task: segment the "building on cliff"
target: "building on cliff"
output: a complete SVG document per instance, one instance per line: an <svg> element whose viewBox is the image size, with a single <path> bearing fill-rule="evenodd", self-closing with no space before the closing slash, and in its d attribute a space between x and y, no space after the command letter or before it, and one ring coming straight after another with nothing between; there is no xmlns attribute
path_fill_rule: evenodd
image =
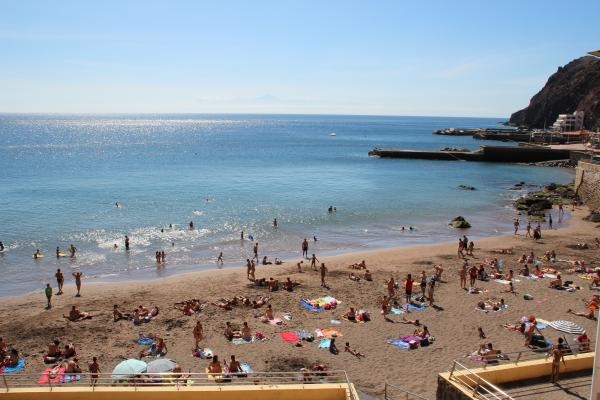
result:
<svg viewBox="0 0 600 400"><path fill-rule="evenodd" d="M578 131L583 129L585 111L576 111L571 114L559 114L558 117L552 126L552 130L559 132L569 132Z"/></svg>

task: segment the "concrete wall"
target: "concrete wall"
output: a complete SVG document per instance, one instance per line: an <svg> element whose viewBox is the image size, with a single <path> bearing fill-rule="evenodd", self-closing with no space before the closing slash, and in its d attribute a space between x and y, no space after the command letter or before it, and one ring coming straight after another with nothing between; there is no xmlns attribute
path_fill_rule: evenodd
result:
<svg viewBox="0 0 600 400"><path fill-rule="evenodd" d="M581 200L588 206L590 210L600 210L600 164L583 161L579 161L576 169L575 188Z"/></svg>
<svg viewBox="0 0 600 400"><path fill-rule="evenodd" d="M252 386L244 385L224 386L184 387L140 387L136 388L128 387L97 387L93 390L89 387L56 387L51 391L46 387L39 387L12 389L7 392L0 392L0 398L8 400L17 400L44 399L67 400L83 399L98 400L186 400L190 399L217 400L311 400L315 399L330 400L347 400L347 390L354 390L346 385L340 384L316 384L314 385L300 385L264 386L260 385Z"/></svg>
<svg viewBox="0 0 600 400"><path fill-rule="evenodd" d="M551 359L544 359L519 362L518 364L512 363L495 366L491 366L470 370L475 374L491 383L500 387L502 383L513 382L538 378L543 377L549 377L551 372ZM453 400L472 399L471 394L463 385L456 385L457 381L462 377L471 379L464 379L467 381L476 379L471 372L465 370L463 371L455 371L450 381L450 372L444 373L438 375L438 389L436 395L436 399L441 400ZM594 353L588 353L565 356L566 368L561 362L561 373L591 370L592 371L594 359Z"/></svg>

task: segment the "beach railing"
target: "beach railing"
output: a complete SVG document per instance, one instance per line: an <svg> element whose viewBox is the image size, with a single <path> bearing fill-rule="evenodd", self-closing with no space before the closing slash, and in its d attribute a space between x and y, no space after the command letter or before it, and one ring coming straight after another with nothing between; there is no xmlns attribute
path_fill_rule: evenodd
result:
<svg viewBox="0 0 600 400"><path fill-rule="evenodd" d="M430 400L422 396L409 391L399 386L391 384L386 381L385 383L384 396L384 400Z"/></svg>
<svg viewBox="0 0 600 400"><path fill-rule="evenodd" d="M141 373L136 375L115 377L109 373L92 374L88 373L62 373L54 375L49 375L25 373L3 374L0 380L0 391L8 392L18 388L45 388L49 391L62 387L84 387L91 391L97 390L105 387L129 387L133 388L152 387L171 387L175 390L180 390L187 387L208 386L256 385L266 386L297 385L339 384L341 387L348 388L347 398L351 400L358 400L351 388L351 384L345 371L303 371L299 372L259 372L223 374L199 373Z"/></svg>
<svg viewBox="0 0 600 400"><path fill-rule="evenodd" d="M455 360L449 375L449 380L457 382L464 388L470 391L471 397L475 398L488 399L509 400L514 399L501 389L485 379L459 362ZM462 373L458 374L455 374L457 371Z"/></svg>

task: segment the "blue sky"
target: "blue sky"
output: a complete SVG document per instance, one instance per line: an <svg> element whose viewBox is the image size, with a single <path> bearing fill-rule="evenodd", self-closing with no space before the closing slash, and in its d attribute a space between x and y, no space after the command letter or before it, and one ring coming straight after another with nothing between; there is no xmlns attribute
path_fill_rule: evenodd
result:
<svg viewBox="0 0 600 400"><path fill-rule="evenodd" d="M585 0L569 3L554 1L352 1L108 1L0 1L0 112L74 112L78 113L133 112L199 112L419 115L506 117L524 107L558 67L600 47L600 0Z"/></svg>

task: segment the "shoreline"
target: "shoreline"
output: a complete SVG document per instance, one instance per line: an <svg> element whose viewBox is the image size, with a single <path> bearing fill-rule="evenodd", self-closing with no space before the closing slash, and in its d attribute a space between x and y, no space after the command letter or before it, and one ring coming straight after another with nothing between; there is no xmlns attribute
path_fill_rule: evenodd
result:
<svg viewBox="0 0 600 400"><path fill-rule="evenodd" d="M585 308L580 299L591 296L585 280L567 270L570 264L566 261L547 265L562 270L567 278L583 288L574 293L547 288L549 279L534 281L521 278L514 284L518 294L505 293L507 286L493 281L476 283L485 293L469 294L459 287L457 271L462 262L457 255L455 242L433 244L352 252L320 259L328 267L327 290L319 285L319 274L311 270L306 260L302 273L298 273L294 260L279 266L257 266L256 278L273 277L281 282L288 277L301 283L293 292L279 291L270 293L266 288L249 286L242 267L201 271L140 282L83 282L81 297L75 297L74 285L66 285L62 296L53 296L53 308L46 311L43 290L21 295L3 297L0 311L12 318L0 321L0 335L21 351L27 361L26 373L35 374L46 368L41 359L48 343L57 337L63 344L73 342L78 350L83 371L93 355L97 356L103 372L109 372L121 358L135 358L143 348L135 343L140 333L152 333L165 338L169 349L167 357L176 360L184 370L202 371L209 361L190 356L193 343L192 330L197 320L204 324L204 337L199 346L210 348L224 360L234 353L239 360L249 362L255 371L296 370L320 361L332 369L346 370L352 382L364 393L381 394L386 381L429 397L434 396L437 373L449 370L453 360L476 350L482 342L492 341L495 347L506 353L523 350L523 339L520 334L503 329L500 324L517 322L522 316L533 314L546 320L567 319L580 325L594 338L597 322L565 312L569 308L579 312ZM516 261L520 254L532 251L540 258L545 251L556 250L560 260L584 259L592 267L600 267L600 250L595 245L585 250L569 247L577 243L592 243L598 232L595 224L581 219L588 214L586 207L580 207L571 215L568 226L542 231L542 240L537 242L524 238L524 229L519 236L508 235L487 237L476 241L474 257L468 257L474 264L495 257L503 260L506 267L518 271L519 265ZM430 274L435 264L443 264L443 282L437 285L435 294L437 309L431 307L404 315L409 319L420 319L437 339L430 346L413 350L405 350L386 344L387 340L412 333L415 327L401 323L403 315L390 315L387 321L379 314L379 299L387 292L385 280L391 276L401 284L408 272L417 278L422 269ZM288 311L293 317L282 326L263 324L256 317L266 309L237 306L228 311L211 304L222 297L232 298L237 295L250 296L269 295L276 316ZM333 355L317 348L317 343L302 342L301 347L283 341L278 333L286 331L325 329L333 326L344 334L337 342L342 353ZM135 325L129 321L112 322L112 304L117 304L125 313L141 304L148 308L156 305L161 308L157 318L147 324ZM226 322L237 324L248 322L252 332L261 332L269 339L264 342L236 345L227 341L222 334ZM322 297L326 295L335 296L341 302L337 309L315 313L298 306L299 299ZM173 307L175 302L196 298L208 304L201 313L187 317ZM477 302L488 297L505 298L509 308L500 312L484 313L476 309ZM360 324L343 321L342 316L350 307L365 308L370 312L372 321ZM349 280L347 275L353 271L362 276L363 272L347 268L364 259L373 276L373 282ZM93 319L69 323L61 317L73 306L93 314ZM367 357L360 360L342 351L346 341ZM541 332L554 341L561 334L549 328ZM488 337L483 341L478 338L477 327L482 327ZM512 248L513 254L500 254L496 250ZM401 303L405 295L402 287L396 297ZM535 300L525 300L523 294L531 294ZM330 320L341 320L341 325L331 325ZM415 293L421 291L415 283Z"/></svg>
<svg viewBox="0 0 600 400"><path fill-rule="evenodd" d="M200 278L212 275L221 276L228 273L242 274L247 267L238 265L219 268L188 271L162 277L155 277L139 280L113 281L87 281L84 274L82 287L89 288L96 293L101 287L114 286L125 287L145 284L157 285L178 283L190 278ZM387 262L393 257L404 251L409 254L428 249L431 253L448 252L456 251L456 242L447 242L418 244L408 244L404 246L383 247L366 250L348 251L336 254L320 256L324 259L336 264L352 260L365 259L370 255L381 257ZM276 275L281 272L283 268L288 267L294 273L295 263L302 260L306 262L310 260L298 258L298 261L285 261L281 266L256 264L257 272L265 270ZM490 242L514 238L513 235L494 235L478 239L476 246ZM43 292L43 287L39 290L14 295L0 296L4 300L16 299L29 296L38 295ZM576 214L572 210L564 225L553 229L549 232L557 232L571 228ZM457 239L468 233L468 229L460 229L452 228L457 234ZM69 277L63 288L75 288L74 283ZM50 281L51 286L55 285L56 281Z"/></svg>

